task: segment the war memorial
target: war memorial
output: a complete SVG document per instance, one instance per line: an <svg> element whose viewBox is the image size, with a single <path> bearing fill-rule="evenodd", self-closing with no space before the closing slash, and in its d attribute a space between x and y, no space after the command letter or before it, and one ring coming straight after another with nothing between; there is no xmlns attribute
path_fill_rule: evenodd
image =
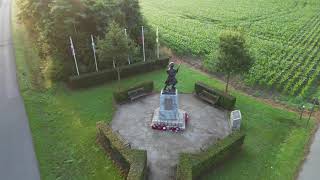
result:
<svg viewBox="0 0 320 180"><path fill-rule="evenodd" d="M184 179L177 171L181 157L181 153L202 153L215 144L233 133L233 130L238 131L240 127L240 124L234 129L230 120L230 110L222 108L213 104L218 102L220 97L216 95L209 96L213 93L198 89L203 86L201 83L195 85L195 93L191 94L179 93L177 84L178 82L177 78L180 66L174 69L174 63L169 63L167 72L168 77L165 82L165 86L160 93L150 91L146 92L146 88L136 87L127 92L130 100L119 104L116 112L111 123L108 128L118 138L122 145L120 149L131 149L128 151L139 151L146 160L146 166L142 171L146 179ZM109 150L112 145L112 139L109 145L105 144L105 148ZM129 167L128 178L130 177L131 170ZM107 134L105 129L100 131ZM104 136L111 139L108 134ZM120 154L123 150L119 150ZM126 159L126 154L123 158Z"/></svg>

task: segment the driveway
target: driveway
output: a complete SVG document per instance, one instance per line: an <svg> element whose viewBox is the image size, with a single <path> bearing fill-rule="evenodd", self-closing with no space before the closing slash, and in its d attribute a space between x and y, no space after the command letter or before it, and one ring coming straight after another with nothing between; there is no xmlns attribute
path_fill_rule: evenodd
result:
<svg viewBox="0 0 320 180"><path fill-rule="evenodd" d="M40 180L40 175L33 145L32 138L24 106L23 101L19 93L19 89L16 76L15 60L12 42L11 31L11 0L0 0L0 180Z"/></svg>

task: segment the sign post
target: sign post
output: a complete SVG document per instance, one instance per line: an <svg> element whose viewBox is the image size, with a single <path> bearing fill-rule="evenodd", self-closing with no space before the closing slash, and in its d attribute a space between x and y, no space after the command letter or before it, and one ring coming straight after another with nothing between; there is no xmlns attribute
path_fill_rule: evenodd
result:
<svg viewBox="0 0 320 180"><path fill-rule="evenodd" d="M98 72L98 68L96 56L96 52L94 40L93 35L91 35L92 45L92 46L94 57L95 62L96 72Z"/></svg>
<svg viewBox="0 0 320 180"><path fill-rule="evenodd" d="M74 58L76 68L78 76L80 75L77 62L75 51L73 43L71 36L69 37L70 39L70 45L72 52L72 54Z"/></svg>

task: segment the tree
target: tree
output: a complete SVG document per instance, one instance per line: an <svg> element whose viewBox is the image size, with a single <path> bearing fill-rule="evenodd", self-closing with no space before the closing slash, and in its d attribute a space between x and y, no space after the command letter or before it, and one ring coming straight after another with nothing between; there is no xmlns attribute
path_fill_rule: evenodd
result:
<svg viewBox="0 0 320 180"><path fill-rule="evenodd" d="M143 25L148 27L141 14L138 0L49 0L17 0L19 9L19 19L28 27L27 30L31 33L40 55L43 60L43 65L48 71L52 80L66 80L68 76L74 74L72 55L70 52L69 36L71 36L75 45L77 56L78 65L82 73L93 72L95 69L94 61L92 59L92 53L90 36L92 35L104 38L106 31L114 20L119 26L127 29L128 35L136 44L141 36L141 26ZM146 37L146 41L149 41L152 38ZM155 37L155 32L151 34ZM52 61L60 61L58 62L50 62ZM148 42L146 44L152 44ZM146 48L150 48L148 45Z"/></svg>
<svg viewBox="0 0 320 180"><path fill-rule="evenodd" d="M248 71L251 66L252 62L252 60L249 55L246 45L244 36L241 32L234 30L226 30L220 34L219 39L220 41L216 59L211 59L215 62L213 67L216 71L225 73L227 75L225 92L227 93L229 84L230 76L234 74L240 74L245 72Z"/></svg>
<svg viewBox="0 0 320 180"><path fill-rule="evenodd" d="M99 58L99 62L103 63L101 64L106 64L110 66L114 63L115 63L116 68L118 75L118 80L120 83L120 76L121 66L128 63L127 61L128 55L129 53L133 53L136 49L135 45L131 39L130 38L126 38L124 33L124 29L120 27L117 23L113 22L112 22L109 27L104 38L99 38L97 45L97 53Z"/></svg>

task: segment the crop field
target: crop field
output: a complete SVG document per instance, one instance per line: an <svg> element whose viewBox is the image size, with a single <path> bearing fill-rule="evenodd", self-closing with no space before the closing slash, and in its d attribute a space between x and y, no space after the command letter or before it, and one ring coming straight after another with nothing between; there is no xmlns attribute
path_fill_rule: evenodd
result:
<svg viewBox="0 0 320 180"><path fill-rule="evenodd" d="M211 53L214 55L217 47L219 33L225 29L235 27L242 29L245 33L251 54L256 60L249 73L245 75L245 82L251 85L255 84L264 87L274 88L281 92L289 95L306 97L313 93L318 85L318 80L320 73L320 53L319 49L320 33L320 0L314 0L217 0L140 0L142 11L149 23L154 27L159 27L162 42L180 54L185 54L201 56L205 56Z"/></svg>

